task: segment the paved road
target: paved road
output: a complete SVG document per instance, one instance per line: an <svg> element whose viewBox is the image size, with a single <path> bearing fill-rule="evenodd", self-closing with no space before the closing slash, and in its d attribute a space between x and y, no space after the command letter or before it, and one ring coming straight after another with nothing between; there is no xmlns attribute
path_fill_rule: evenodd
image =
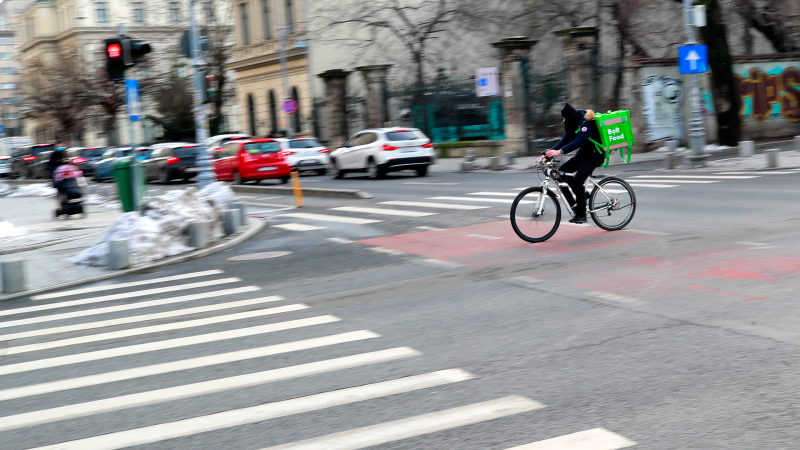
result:
<svg viewBox="0 0 800 450"><path fill-rule="evenodd" d="M640 206L630 230L608 234L593 226L563 226L552 240L540 245L525 244L514 236L505 217L516 189L532 184L532 174L435 174L424 179L398 174L385 180L304 178L303 183L364 189L376 195L371 200L307 199L307 208L291 210L288 197L248 195L252 214L268 219L268 227L251 241L211 257L62 293L6 302L0 311L0 333L4 348L0 363L0 441L5 449L272 449L422 449L551 450L793 448L799 436L792 411L800 399L795 371L800 334L795 304L800 264L800 210L791 199L798 190L800 171L744 174L624 173L635 186Z"/></svg>

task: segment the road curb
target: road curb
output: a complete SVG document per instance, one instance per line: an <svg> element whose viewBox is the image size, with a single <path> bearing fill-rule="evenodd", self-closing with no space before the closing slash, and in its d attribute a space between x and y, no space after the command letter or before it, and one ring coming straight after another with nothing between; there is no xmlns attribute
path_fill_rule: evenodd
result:
<svg viewBox="0 0 800 450"><path fill-rule="evenodd" d="M151 262L143 265L120 271L117 271L89 278L47 287L30 290L0 297L0 302L17 298L63 289L118 277L143 271L200 258L214 254L230 248L239 244L245 241L259 232L265 227L266 221L255 219L249 219L250 227L242 233L228 240L208 248L187 253L164 259Z"/></svg>
<svg viewBox="0 0 800 450"><path fill-rule="evenodd" d="M51 183L51 180L46 180L42 179L38 180L20 179L3 179L2 182L10 185L14 185L37 184L42 184Z"/></svg>
<svg viewBox="0 0 800 450"><path fill-rule="evenodd" d="M16 247L9 249L4 250L0 250L0 255L4 255L23 252L30 251L50 246L53 246L81 239L103 233L103 231L92 233L89 234L60 239L59 240L44 242L27 246Z"/></svg>
<svg viewBox="0 0 800 450"><path fill-rule="evenodd" d="M373 198L372 194L359 190L319 188L303 188L301 193L305 196L309 196L335 198L347 198L366 199ZM241 193L256 193L267 194L290 195L294 195L294 189L290 187L262 186L236 185L230 186L234 192Z"/></svg>

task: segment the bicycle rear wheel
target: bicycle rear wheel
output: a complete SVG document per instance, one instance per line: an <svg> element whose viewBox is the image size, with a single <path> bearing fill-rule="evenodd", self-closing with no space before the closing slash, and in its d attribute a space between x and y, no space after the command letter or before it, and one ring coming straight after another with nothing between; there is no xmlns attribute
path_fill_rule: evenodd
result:
<svg viewBox="0 0 800 450"><path fill-rule="evenodd" d="M606 177L601 180L591 193L589 204L589 211L594 222L601 228L608 231L616 231L625 228L632 220L636 210L636 200L634 192L631 186L623 180L615 177Z"/></svg>
<svg viewBox="0 0 800 450"><path fill-rule="evenodd" d="M553 193L548 191L545 196L541 187L532 187L521 192L512 203L510 214L511 224L516 234L522 239L528 242L535 243L543 242L554 235L559 226L561 218L561 209L556 197ZM544 202L541 214L536 214L540 199Z"/></svg>

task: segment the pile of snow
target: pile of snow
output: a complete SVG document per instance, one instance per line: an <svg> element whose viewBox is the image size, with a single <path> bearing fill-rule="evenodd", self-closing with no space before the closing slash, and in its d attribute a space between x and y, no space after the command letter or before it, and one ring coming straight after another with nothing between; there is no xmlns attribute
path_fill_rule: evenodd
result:
<svg viewBox="0 0 800 450"><path fill-rule="evenodd" d="M7 184L0 181L0 196L4 195L11 192L12 188Z"/></svg>
<svg viewBox="0 0 800 450"><path fill-rule="evenodd" d="M12 192L8 197L52 197L56 195L56 189L44 184L31 184L27 185L22 185L18 187L16 191Z"/></svg>
<svg viewBox="0 0 800 450"><path fill-rule="evenodd" d="M22 236L28 233L25 229L16 227L10 222L6 221L0 221L0 239Z"/></svg>
<svg viewBox="0 0 800 450"><path fill-rule="evenodd" d="M95 205L107 210L121 210L121 203L115 199L110 198L101 196L96 194L91 194L84 197L84 205Z"/></svg>
<svg viewBox="0 0 800 450"><path fill-rule="evenodd" d="M709 152L715 152L731 148L728 146L711 144L704 146L704 151Z"/></svg>
<svg viewBox="0 0 800 450"><path fill-rule="evenodd" d="M176 190L145 200L143 206L144 216L136 212L124 213L94 246L78 254L73 261L75 264L93 266L108 266L108 242L116 239L129 238L130 264L135 265L179 254L192 250L188 245L188 222L193 221L210 222L209 236L214 240L222 237L222 211L228 208L228 201L235 198L233 191L222 183L215 183L198 192L193 186L183 190Z"/></svg>

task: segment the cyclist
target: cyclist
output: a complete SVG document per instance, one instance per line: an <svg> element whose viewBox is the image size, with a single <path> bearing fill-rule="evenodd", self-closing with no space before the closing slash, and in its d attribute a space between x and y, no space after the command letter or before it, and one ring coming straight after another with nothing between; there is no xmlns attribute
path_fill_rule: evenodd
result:
<svg viewBox="0 0 800 450"><path fill-rule="evenodd" d="M567 154L577 149L575 156L560 166L559 171L563 173L574 173L574 177L564 180L570 188L562 187L562 191L568 201L573 207L576 216L568 222L579 224L587 222L585 182L597 166L602 165L604 159L602 154L596 149L595 142L599 143L601 139L594 120L595 114L592 110L577 110L567 103L562 110L562 118L565 128L565 134L561 141L546 153L547 158ZM574 198L569 188L574 192Z"/></svg>

